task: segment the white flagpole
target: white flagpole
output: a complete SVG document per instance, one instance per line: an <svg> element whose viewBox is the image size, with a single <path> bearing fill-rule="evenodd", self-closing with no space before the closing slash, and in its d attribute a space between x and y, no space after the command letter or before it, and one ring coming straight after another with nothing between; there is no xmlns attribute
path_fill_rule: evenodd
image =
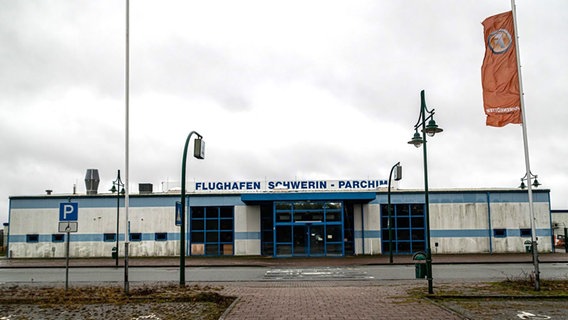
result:
<svg viewBox="0 0 568 320"><path fill-rule="evenodd" d="M532 190L532 174L530 168L530 163L527 130L524 102L524 94L522 82L520 59L519 40L516 16L516 7L515 0L511 0L512 13L515 36L516 55L518 72L521 110L522 120L522 128L525 160L527 184L528 190L528 195L531 226L531 246L533 259L534 269L535 290L540 291L540 278L536 232L536 223L534 209Z"/></svg>
<svg viewBox="0 0 568 320"><path fill-rule="evenodd" d="M126 31L125 38L126 42L125 47L126 47L125 58L125 110L125 182L124 184L125 190L125 248L124 252L125 256L124 291L128 296L129 292L128 266L129 244L129 240L130 228L128 215L129 211L129 68L129 4L129 0L126 0Z"/></svg>

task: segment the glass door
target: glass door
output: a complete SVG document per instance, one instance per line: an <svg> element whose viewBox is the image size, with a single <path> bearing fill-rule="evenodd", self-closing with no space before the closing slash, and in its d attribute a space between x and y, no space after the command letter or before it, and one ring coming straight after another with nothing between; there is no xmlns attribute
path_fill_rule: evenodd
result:
<svg viewBox="0 0 568 320"><path fill-rule="evenodd" d="M309 255L308 238L308 226L304 224L300 225L295 225L293 229L294 235L294 244L293 248L294 252L294 255Z"/></svg>
<svg viewBox="0 0 568 320"><path fill-rule="evenodd" d="M310 239L309 244L309 255L325 255L325 234L323 225L308 225L309 239Z"/></svg>
<svg viewBox="0 0 568 320"><path fill-rule="evenodd" d="M294 237L293 248L293 256L304 256L325 255L325 244L324 225L302 224L304 223L294 225L293 230Z"/></svg>

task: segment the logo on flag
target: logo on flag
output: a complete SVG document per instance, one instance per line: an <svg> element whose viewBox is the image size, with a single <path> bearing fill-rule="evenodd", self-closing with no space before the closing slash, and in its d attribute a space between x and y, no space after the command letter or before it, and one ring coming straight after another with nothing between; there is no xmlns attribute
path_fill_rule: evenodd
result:
<svg viewBox="0 0 568 320"><path fill-rule="evenodd" d="M486 125L490 126L501 127L511 123L516 124L522 123L520 92L518 69L515 42L514 24L512 11L502 13L489 17L482 22L484 29L484 35L486 50L481 70L482 76L483 97L484 109L487 116Z"/></svg>
<svg viewBox="0 0 568 320"><path fill-rule="evenodd" d="M511 46L513 42L510 33L504 29L500 29L490 34L488 39L487 44L493 53L497 54L501 54L506 52Z"/></svg>

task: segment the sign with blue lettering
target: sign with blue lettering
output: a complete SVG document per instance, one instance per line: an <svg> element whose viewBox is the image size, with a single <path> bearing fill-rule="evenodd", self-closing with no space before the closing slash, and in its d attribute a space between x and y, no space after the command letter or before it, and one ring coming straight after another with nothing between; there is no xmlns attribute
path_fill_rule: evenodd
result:
<svg viewBox="0 0 568 320"><path fill-rule="evenodd" d="M222 182L216 181L208 182L196 181L189 189L190 192L196 192L200 193L205 192L270 192L295 191L341 191L345 190L354 191L375 191L387 187L389 181L378 179L365 179L361 180L278 180L256 181L244 181Z"/></svg>
<svg viewBox="0 0 568 320"><path fill-rule="evenodd" d="M181 202L179 201L177 201L175 207L175 225L177 226L181 226Z"/></svg>
<svg viewBox="0 0 568 320"><path fill-rule="evenodd" d="M71 202L68 202L64 203L60 203L59 218L60 221L77 221L78 219L78 203Z"/></svg>

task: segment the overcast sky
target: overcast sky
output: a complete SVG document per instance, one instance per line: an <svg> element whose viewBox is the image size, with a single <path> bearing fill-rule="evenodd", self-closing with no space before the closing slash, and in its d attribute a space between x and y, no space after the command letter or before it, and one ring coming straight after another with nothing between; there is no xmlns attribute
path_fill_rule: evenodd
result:
<svg viewBox="0 0 568 320"><path fill-rule="evenodd" d="M483 19L511 9L510 1L506 0L278 1L242 1L132 0L130 11L131 89L130 100L130 192L137 192L138 183L152 183L158 192L163 181L179 181L183 146L188 133L193 130L203 135L207 145L206 160L189 159L187 180L226 181L277 179L387 179L391 167L400 160L404 169L401 189L423 188L423 151L408 144L420 111L420 90L425 89L427 106L436 109L435 119L444 132L428 140L430 188L516 188L525 173L522 126L486 127L482 103L480 69L484 53ZM0 0L0 222L8 222L9 196L44 194L47 188L56 194L71 193L76 183L78 192L85 193L85 169L98 168L101 180L98 192L109 190L119 168L125 172L125 0ZM568 209L568 148L564 140L568 135L568 40L568 0L517 1L517 17L531 166L543 188L551 190L552 209Z"/></svg>

